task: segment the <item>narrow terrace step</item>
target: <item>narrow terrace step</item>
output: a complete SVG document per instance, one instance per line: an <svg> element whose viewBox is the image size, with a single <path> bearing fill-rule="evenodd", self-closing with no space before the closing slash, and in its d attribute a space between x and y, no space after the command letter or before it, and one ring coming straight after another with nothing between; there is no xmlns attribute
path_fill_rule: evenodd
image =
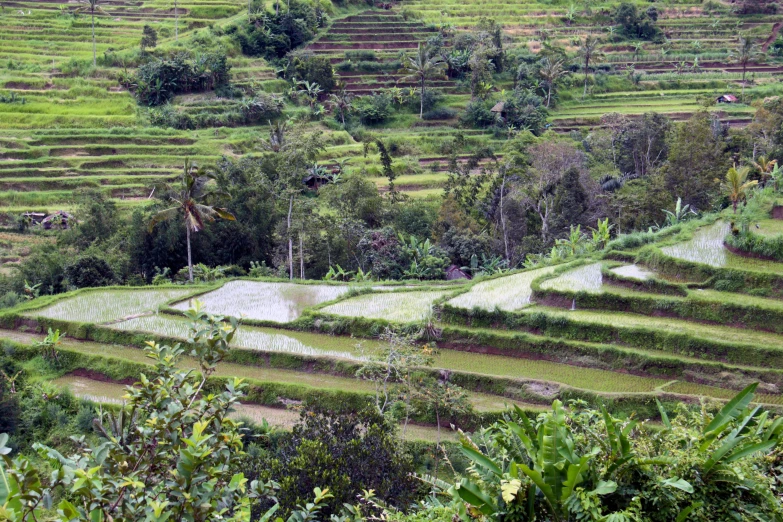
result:
<svg viewBox="0 0 783 522"><path fill-rule="evenodd" d="M414 41L412 42L401 42L367 42L345 43L325 43L317 42L312 44L307 48L311 50L325 52L334 51L357 50L392 49L414 49L418 47L419 43Z"/></svg>
<svg viewBox="0 0 783 522"><path fill-rule="evenodd" d="M401 33L391 32L389 33L368 33L349 35L333 33L328 33L318 40L320 42L348 42L355 43L359 42L408 41L424 41L427 37L416 33Z"/></svg>

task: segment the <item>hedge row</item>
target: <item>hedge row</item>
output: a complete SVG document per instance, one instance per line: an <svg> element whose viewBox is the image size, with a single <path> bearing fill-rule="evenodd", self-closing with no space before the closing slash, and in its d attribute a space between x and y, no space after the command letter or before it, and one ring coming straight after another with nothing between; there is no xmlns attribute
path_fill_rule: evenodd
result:
<svg viewBox="0 0 783 522"><path fill-rule="evenodd" d="M764 236L751 231L747 231L736 234L729 234L725 241L728 246L750 255L756 257L778 261L783 261L783 235L778 235L771 237Z"/></svg>
<svg viewBox="0 0 783 522"><path fill-rule="evenodd" d="M684 296L688 296L687 285L674 283L653 277L644 280L623 276L612 271L608 265L601 265L601 271L604 283L619 286L640 292L653 293L665 295Z"/></svg>
<svg viewBox="0 0 783 522"><path fill-rule="evenodd" d="M445 305L442 314L443 321L450 324L486 328L502 328L510 330L522 330L549 337L596 343L618 344L636 348L661 351L683 356L763 368L783 368L783 350L759 345L734 342L725 342L701 338L686 333L670 332L638 326L619 326L607 323L576 321L560 316L555 316L542 312L520 313L522 312L488 311L479 309L467 310Z"/></svg>
<svg viewBox="0 0 783 522"><path fill-rule="evenodd" d="M634 313L651 316L661 316L711 322L718 324L740 324L747 328L753 328L783 334L783 310L778 310L729 302L698 300L677 297L642 295L624 295L605 292L601 293L593 293L582 291L572 291L541 288L541 282L547 278L558 275L557 271L552 275L532 281L533 297L536 301L563 307L570 307L574 303L580 308L609 310Z"/></svg>
<svg viewBox="0 0 783 522"><path fill-rule="evenodd" d="M502 378L462 372L447 372L448 379L469 391L492 394L520 401L549 405L556 398L577 398L593 405L605 404L618 415L635 411L648 417L655 416L653 394L631 394L622 397L606 396L588 391L575 389L552 383L555 394L542 395L534 391L540 387L541 381ZM237 348L230 351L226 361L242 364L353 377L359 365L353 362L294 354L272 353ZM149 340L171 344L182 341L142 332L119 331L104 327L83 324L69 325L63 321L40 320L39 329L59 328L73 338L76 331L87 336L79 338L108 343L138 346ZM78 352L72 352L81 363L72 365L70 371L78 368L101 373L114 380L121 380L131 376L135 378L145 366L120 359L85 355ZM317 390L305 385L299 386L275 383L256 383L261 387L255 396L264 398L260 404L280 406L279 397L294 400L304 400L311 396L320 399L316 393L327 393L322 400L327 400L331 393ZM469 419L462 419L462 424L473 426L490 423L499 418L502 412L482 412ZM122 371L108 371L106 365L112 365L118 360L123 362ZM434 413L430 412L414 420L434 423ZM673 402L694 400L688 396L669 395ZM422 375L427 374L442 377L444 372L434 370L422 370ZM338 395L335 401L340 404L342 395ZM368 398L367 393L358 393L363 397ZM358 392L333 392L353 394Z"/></svg>
<svg viewBox="0 0 783 522"><path fill-rule="evenodd" d="M715 266L675 258L668 256L655 246L648 246L641 250L638 255L636 261L644 264L661 274L682 280L701 282L703 287L709 287L721 291L734 292L777 297L783 297L783 275L768 272L750 271Z"/></svg>

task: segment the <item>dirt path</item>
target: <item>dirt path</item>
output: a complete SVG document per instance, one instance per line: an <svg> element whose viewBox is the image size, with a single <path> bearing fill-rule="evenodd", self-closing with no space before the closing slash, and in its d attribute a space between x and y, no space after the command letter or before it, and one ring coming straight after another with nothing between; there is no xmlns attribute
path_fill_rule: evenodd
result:
<svg viewBox="0 0 783 522"><path fill-rule="evenodd" d="M763 52L767 52L768 48L775 40L780 30L783 25L783 22L778 22L774 24L772 31L770 35L765 42L762 47Z"/></svg>

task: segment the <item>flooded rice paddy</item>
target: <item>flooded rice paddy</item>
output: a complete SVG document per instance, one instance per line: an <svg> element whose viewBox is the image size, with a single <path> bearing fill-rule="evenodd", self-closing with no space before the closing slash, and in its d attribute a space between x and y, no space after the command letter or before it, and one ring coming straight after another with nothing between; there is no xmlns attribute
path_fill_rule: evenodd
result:
<svg viewBox="0 0 783 522"><path fill-rule="evenodd" d="M553 290L567 292L581 292L600 293L602 289L602 282L601 263L594 263L578 267L563 273L556 277L542 282L541 288L545 290Z"/></svg>
<svg viewBox="0 0 783 522"><path fill-rule="evenodd" d="M182 288L110 290L88 291L57 302L42 309L28 312L24 315L39 317L44 317L79 322L104 323L148 312L154 312L171 300L190 294L195 290L191 287L187 288Z"/></svg>
<svg viewBox="0 0 783 522"><path fill-rule="evenodd" d="M407 291L403 292L386 292L378 294L366 294L344 300L321 309L325 313L353 317L360 317L378 319L383 319L394 322L411 322L424 320L431 314L433 302L451 293L447 291Z"/></svg>
<svg viewBox="0 0 783 522"><path fill-rule="evenodd" d="M693 237L688 241L665 247L661 249L664 254L679 259L706 264L716 267L723 267L727 265L729 259L728 252L722 243L730 230L730 223L719 221L712 225L700 228L693 233Z"/></svg>
<svg viewBox="0 0 783 522"><path fill-rule="evenodd" d="M309 285L286 283L272 283L248 281L230 281L220 288L197 297L208 313L283 323L297 319L305 309L337 298L349 291L349 286L323 285L314 284ZM192 306L192 299L174 305L175 309L186 310Z"/></svg>
<svg viewBox="0 0 783 522"><path fill-rule="evenodd" d="M532 293L531 283L536 278L553 273L555 266L536 269L475 284L468 292L459 295L447 302L453 306L467 309L478 308L491 311L497 308L506 311L512 311L520 309L530 304Z"/></svg>

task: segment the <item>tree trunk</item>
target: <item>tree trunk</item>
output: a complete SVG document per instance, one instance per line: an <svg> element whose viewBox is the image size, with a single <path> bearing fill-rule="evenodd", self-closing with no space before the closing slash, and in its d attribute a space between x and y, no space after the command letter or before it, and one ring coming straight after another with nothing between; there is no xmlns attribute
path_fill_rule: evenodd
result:
<svg viewBox="0 0 783 522"><path fill-rule="evenodd" d="M423 76L422 76L421 80L421 84L420 105L420 119L423 119L423 106L424 100L425 84L425 80Z"/></svg>
<svg viewBox="0 0 783 522"><path fill-rule="evenodd" d="M288 251L289 273L289 277L292 281L294 277L293 272L293 244L291 234L291 219L293 203L294 196L291 194L289 202L289 208L287 220L288 244Z"/></svg>
<svg viewBox="0 0 783 522"><path fill-rule="evenodd" d="M499 206L501 225L503 234L505 254L506 259L508 262L509 258L508 237L506 227L506 222L504 214L504 192L506 180L506 175L504 170L503 180L501 185L500 200L500 208Z"/></svg>
<svg viewBox="0 0 783 522"><path fill-rule="evenodd" d="M303 235L299 234L299 239L300 261L300 278L304 280L305 278L304 258L303 241L302 236Z"/></svg>
<svg viewBox="0 0 783 522"><path fill-rule="evenodd" d="M435 410L436 415L437 435L437 440L436 444L435 459L434 476L437 480L438 475L440 456L441 433L440 426L439 408L436 403Z"/></svg>
<svg viewBox="0 0 783 522"><path fill-rule="evenodd" d="M187 254L188 262L189 280L192 284L194 280L193 271L192 257L191 248L191 233L190 228L186 226L186 232Z"/></svg>
<svg viewBox="0 0 783 522"><path fill-rule="evenodd" d="M743 62L742 86L741 95L743 99L743 103L744 101L745 80L746 78L746 70L747 64Z"/></svg>
<svg viewBox="0 0 783 522"><path fill-rule="evenodd" d="M551 84L550 86L549 84L548 89L547 100L546 107L549 108L550 104L552 88Z"/></svg>
<svg viewBox="0 0 783 522"><path fill-rule="evenodd" d="M178 17L179 19L178 12L178 1L176 0L174 1L175 19L175 40L178 41Z"/></svg>
<svg viewBox="0 0 783 522"><path fill-rule="evenodd" d="M586 96L588 83L589 65L589 59L585 58L585 72L584 87L583 98L587 97Z"/></svg>
<svg viewBox="0 0 783 522"><path fill-rule="evenodd" d="M93 66L96 67L97 65L97 61L96 42L95 27L94 12L93 10L91 14L92 20L92 29L93 51Z"/></svg>

